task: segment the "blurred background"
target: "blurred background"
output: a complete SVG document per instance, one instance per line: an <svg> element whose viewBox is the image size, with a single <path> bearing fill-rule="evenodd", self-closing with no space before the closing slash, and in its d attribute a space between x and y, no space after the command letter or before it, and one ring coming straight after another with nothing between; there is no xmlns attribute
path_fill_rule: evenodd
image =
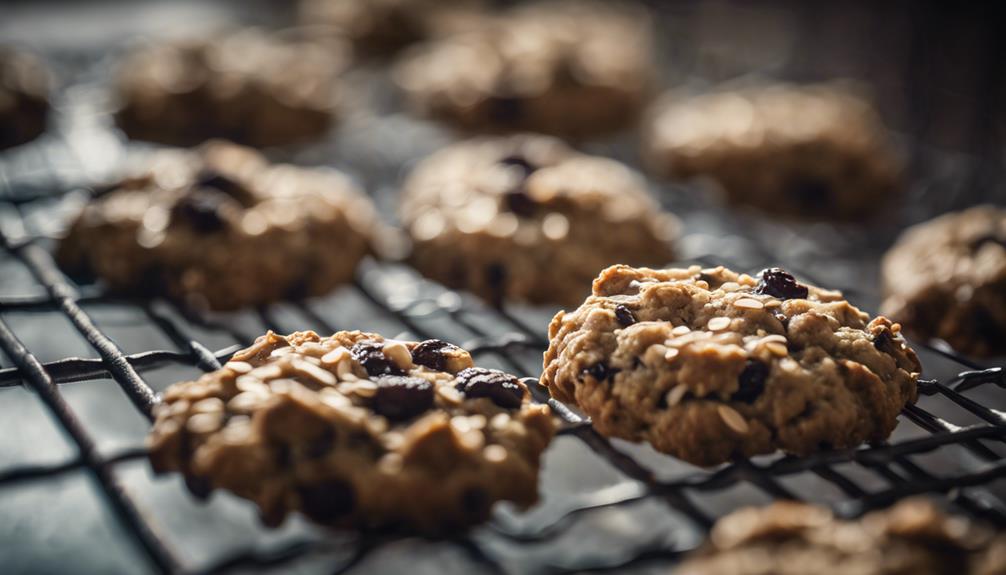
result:
<svg viewBox="0 0 1006 575"><path fill-rule="evenodd" d="M749 272L777 262L846 292L853 302L872 312L879 303L877 264L883 251L905 225L982 202L1006 203L1006 27L1000 2L860 1L843 2L687 0L646 3L653 18L660 88L704 89L775 79L803 82L850 78L871 95L906 165L909 191L890 218L866 227L777 221L763 214L723 209L694 185L650 182L662 204L683 217L682 260L720 262ZM590 514L552 539L524 544L485 528L472 536L477 548L406 539L390 542L357 562L357 541L349 534L332 535L296 519L275 532L261 528L249 504L222 493L203 504L193 500L177 477L154 478L141 454L147 425L105 373L60 388L104 457L117 461L117 480L189 571L330 573L345 567L352 572L385 573L572 572L603 566L613 572L664 573L676 554L700 541L704 530L692 518L641 495L642 485L573 437L560 438L546 456L542 505L526 517L503 508L501 524L535 534L572 509L618 501L625 502ZM130 142L113 126L110 84L117 63L138 41L197 36L243 24L279 29L297 24L295 2L283 0L135 0L105 1L3 0L0 4L0 42L41 54L51 71L53 112L47 134L30 144L0 152L0 222L48 247L87 196L79 191L116 174L129 154L148 145ZM0 355L0 419L7 429L0 439L0 490L0 571L12 573L141 573L166 571L103 494L101 483L81 465L75 447L35 395L21 386L8 358ZM101 300L83 304L86 312L128 354L179 347L155 319L166 317L212 350L224 350L272 327L288 330L319 326L319 316L344 326L418 337L417 329L455 342L495 342L516 330L475 299L426 282L405 266L368 262L360 274L360 288L341 290L302 309L284 305L196 322L159 301L151 308ZM348 104L337 128L319 143L267 152L273 159L340 168L362 183L391 222L401 178L417 160L458 137L450 129L408 114L387 75L388 59L363 57L342 78ZM0 313L42 363L98 355L55 309L5 306ZM746 479L692 494L703 513L714 518L742 504L765 502L778 495ZM0 259L0 298L28 301L46 294L24 263L6 253ZM615 444L666 481L706 477L704 472L638 445ZM976 469L972 452L952 444L911 461L936 476ZM806 469L783 478L785 489L811 500L839 505L849 497ZM899 477L846 461L842 469L868 490L891 491L920 478L912 472ZM584 144L583 149L640 166L637 137L632 131ZM1003 509L1003 475L994 473L986 485L962 490L978 508ZM156 391L199 372L179 361L143 373ZM979 422L972 414L938 397L923 397L919 404L961 426ZM933 350L922 350L927 377L950 378L965 367ZM515 305L509 311L532 333L542 334L554 310ZM540 350L528 345L509 354L524 376L540 373ZM904 422L891 442L926 437L933 429ZM970 397L1001 409L1006 407L996 390L978 389ZM514 370L511 360L488 354L479 363ZM17 475L25 465L61 471L39 477Z"/></svg>

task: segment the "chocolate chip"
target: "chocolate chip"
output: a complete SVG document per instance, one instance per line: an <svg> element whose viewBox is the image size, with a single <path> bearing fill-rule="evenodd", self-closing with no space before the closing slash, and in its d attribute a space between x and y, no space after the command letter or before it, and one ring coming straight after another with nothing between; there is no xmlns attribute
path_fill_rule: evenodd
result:
<svg viewBox="0 0 1006 575"><path fill-rule="evenodd" d="M626 327L636 324L637 320L631 310L623 305L617 305L614 312L616 319L621 326Z"/></svg>
<svg viewBox="0 0 1006 575"><path fill-rule="evenodd" d="M604 381L618 372L620 370L611 368L603 362L599 362L584 369L582 373L589 375L599 381Z"/></svg>
<svg viewBox="0 0 1006 575"><path fill-rule="evenodd" d="M375 412L394 421L399 421L409 419L429 410L434 405L434 387L428 380L416 377L390 375L381 377L376 381L378 388L373 398L372 406Z"/></svg>
<svg viewBox="0 0 1006 575"><path fill-rule="evenodd" d="M808 287L798 283L792 275L780 268L767 268L760 273L760 280L754 293L768 295L782 299L806 298L809 293Z"/></svg>
<svg viewBox="0 0 1006 575"><path fill-rule="evenodd" d="M460 351L460 348L444 341L435 339L430 339L419 343L411 351L412 357L412 361L416 364L424 366L437 371L445 371L449 355Z"/></svg>
<svg viewBox="0 0 1006 575"><path fill-rule="evenodd" d="M182 223L201 233L210 233L223 230L227 224L221 214L221 209L226 203L233 201L226 194L206 189L200 189L191 191L182 197L173 207L171 213L171 219Z"/></svg>
<svg viewBox="0 0 1006 575"><path fill-rule="evenodd" d="M337 479L332 479L324 482L297 486L297 491L301 501L301 511L311 519L321 522L331 522L352 511L355 505L355 491L350 483Z"/></svg>
<svg viewBox="0 0 1006 575"><path fill-rule="evenodd" d="M504 207L511 212L522 217L532 217L536 211L537 203L531 196L527 194L523 184L516 189L506 192L503 198Z"/></svg>
<svg viewBox="0 0 1006 575"><path fill-rule="evenodd" d="M501 407L509 409L519 408L524 397L525 387L515 376L497 370L475 367L471 367L458 372L456 388L468 398L488 398L495 404Z"/></svg>
<svg viewBox="0 0 1006 575"><path fill-rule="evenodd" d="M353 358L362 365L369 375L373 377L384 375L403 375L404 373L391 359L384 354L383 350L384 344L376 341L361 341L353 345L350 351Z"/></svg>
<svg viewBox="0 0 1006 575"><path fill-rule="evenodd" d="M748 360L738 379L739 387L737 391L731 396L731 400L752 403L761 395L764 390L766 380L769 374L769 366L758 361L752 360Z"/></svg>

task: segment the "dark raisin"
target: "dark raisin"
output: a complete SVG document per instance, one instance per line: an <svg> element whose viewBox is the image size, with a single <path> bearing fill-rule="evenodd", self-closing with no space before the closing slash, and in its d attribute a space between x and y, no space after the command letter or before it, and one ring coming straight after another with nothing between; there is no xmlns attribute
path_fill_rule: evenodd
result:
<svg viewBox="0 0 1006 575"><path fill-rule="evenodd" d="M394 421L405 420L416 416L429 410L434 405L434 388L430 382L422 378L390 375L381 377L376 381L378 388L373 398L372 406L375 412Z"/></svg>
<svg viewBox="0 0 1006 575"><path fill-rule="evenodd" d="M173 207L171 213L172 221L177 221L189 226L194 230L201 233L210 233L223 230L227 223L221 215L221 208L231 200L226 194L208 190L193 190L181 198Z"/></svg>
<svg viewBox="0 0 1006 575"><path fill-rule="evenodd" d="M525 393L525 386L514 376L497 370L473 367L458 372L456 388L469 398L488 398L498 406L509 409L519 408Z"/></svg>
<svg viewBox="0 0 1006 575"><path fill-rule="evenodd" d="M536 210L537 203L531 196L527 194L523 185L519 185L516 189L506 192L503 198L505 208L516 215L523 217L528 217L533 216Z"/></svg>
<svg viewBox="0 0 1006 575"><path fill-rule="evenodd" d="M617 305L614 312L616 319L621 326L626 327L636 324L637 320L631 310L623 305Z"/></svg>
<svg viewBox="0 0 1006 575"><path fill-rule="evenodd" d="M331 522L352 511L355 505L355 492L351 484L345 481L334 479L323 482L298 486L297 491L301 501L301 511L311 519L321 522Z"/></svg>
<svg viewBox="0 0 1006 575"><path fill-rule="evenodd" d="M760 273L760 281L755 289L755 293L768 295L782 299L807 298L809 292L808 287L798 283L796 279L790 274L781 268L767 268Z"/></svg>
<svg viewBox="0 0 1006 575"><path fill-rule="evenodd" d="M599 381L605 381L620 370L611 368L603 362L599 362L584 369L583 373L592 377Z"/></svg>
<svg viewBox="0 0 1006 575"><path fill-rule="evenodd" d="M496 96L487 101L488 106L487 111L490 121L505 126L519 121L524 113L524 106L523 102L520 98L511 96Z"/></svg>
<svg viewBox="0 0 1006 575"><path fill-rule="evenodd" d="M736 401L741 401L749 404L753 402L761 395L764 390L766 380L769 374L769 366L758 361L752 360L748 360L738 379L739 387L737 391L731 396L731 400Z"/></svg>
<svg viewBox="0 0 1006 575"><path fill-rule="evenodd" d="M241 203L243 205L247 205L251 200L251 194L242 184L231 178L214 170L205 170L200 173L195 186L202 188L207 188L221 192Z"/></svg>
<svg viewBox="0 0 1006 575"><path fill-rule="evenodd" d="M538 169L538 167L530 162L526 157L520 154L513 154L500 159L499 163L505 166L519 168L523 173L523 178L525 178Z"/></svg>
<svg viewBox="0 0 1006 575"><path fill-rule="evenodd" d="M405 373L389 358L383 352L383 343L372 341L362 341L353 345L350 351L353 358L362 365L369 375L374 377L384 375L401 375Z"/></svg>
<svg viewBox="0 0 1006 575"><path fill-rule="evenodd" d="M412 357L412 361L416 364L424 366L437 371L445 371L447 365L448 355L459 352L460 348L444 341L435 339L431 339L419 343L411 351Z"/></svg>
<svg viewBox="0 0 1006 575"><path fill-rule="evenodd" d="M893 338L890 330L885 329L874 337L873 343L875 348L883 353L890 354L894 351L893 347Z"/></svg>
<svg viewBox="0 0 1006 575"><path fill-rule="evenodd" d="M207 500L213 489L211 482L205 478L192 475L185 475L184 481L189 491L199 500Z"/></svg>
<svg viewBox="0 0 1006 575"><path fill-rule="evenodd" d="M486 518L489 513L491 505L491 501L488 494L484 489L477 487L470 487L462 492L461 501L462 509L466 516L474 520L480 520Z"/></svg>

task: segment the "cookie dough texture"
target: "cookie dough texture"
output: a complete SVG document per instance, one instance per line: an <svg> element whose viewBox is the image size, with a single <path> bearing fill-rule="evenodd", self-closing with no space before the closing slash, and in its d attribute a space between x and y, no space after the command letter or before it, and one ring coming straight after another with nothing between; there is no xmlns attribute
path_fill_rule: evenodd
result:
<svg viewBox="0 0 1006 575"><path fill-rule="evenodd" d="M903 324L908 333L923 340L938 338L945 340L956 350L974 356L1006 355L1006 209L988 205L945 215L908 229L885 256L882 267L885 296L882 311Z"/></svg>
<svg viewBox="0 0 1006 575"><path fill-rule="evenodd" d="M602 135L625 128L637 117L652 82L651 38L645 11L626 4L559 0L516 7L474 29L411 49L397 65L394 76L414 108L423 115L449 122L467 131L494 132L535 131L579 139Z"/></svg>
<svg viewBox="0 0 1006 575"><path fill-rule="evenodd" d="M675 571L676 575L802 575L810 573L825 575L853 574L860 575L999 575L1006 572L1006 538L961 517L949 516L924 499L908 499L889 509L871 513L856 521L847 521L836 518L826 509L796 502L779 502L763 508L746 508L726 516L716 524L707 543L690 557Z"/></svg>
<svg viewBox="0 0 1006 575"><path fill-rule="evenodd" d="M300 19L307 26L324 25L351 40L358 51L365 54L388 55L410 44L442 35L471 24L480 19L482 0L303 0L299 6Z"/></svg>
<svg viewBox="0 0 1006 575"><path fill-rule="evenodd" d="M45 131L49 108L48 97L49 85L49 76L42 62L30 54L0 44L0 149L21 145L35 139Z"/></svg>
<svg viewBox="0 0 1006 575"><path fill-rule="evenodd" d="M350 281L360 260L369 252L376 218L371 202L343 175L335 171L270 164L254 150L215 140L191 151L173 149L154 152L142 171L111 186L86 205L58 247L57 258L69 271L88 271L105 280L116 292L164 294L198 307L233 309L294 297L324 294L338 284Z"/></svg>
<svg viewBox="0 0 1006 575"><path fill-rule="evenodd" d="M297 511L324 525L361 529L396 528L427 533L442 533L486 520L493 502L506 499L524 507L536 502L539 461L555 430L548 406L531 404L527 388L515 377L493 370L475 368L468 352L440 341L401 342L362 332L339 332L327 338L306 330L283 337L271 332L237 354L221 369L189 382L176 384L165 391L148 444L155 471L182 471L197 494L219 487L256 502L266 525L279 525L286 515Z"/></svg>
<svg viewBox="0 0 1006 575"><path fill-rule="evenodd" d="M212 138L221 138L256 147L280 146L307 142L322 137L335 123L337 97L336 78L349 61L349 49L342 40L295 33L269 33L255 29L246 29L211 38L164 43L136 48L126 57L117 73L117 93L121 107L116 114L117 125L131 138L181 146L195 145Z"/></svg>
<svg viewBox="0 0 1006 575"><path fill-rule="evenodd" d="M673 258L671 242L678 224L675 218L661 211L648 194L643 179L617 161L580 154L552 137L524 135L511 137L475 139L447 147L420 163L405 182L401 208L402 220L414 243L412 262L423 274L453 288L467 289L491 301L507 299L575 306L584 298L591 278L608 265L625 262L640 265L663 265Z"/></svg>
<svg viewBox="0 0 1006 575"><path fill-rule="evenodd" d="M717 183L728 202L756 207L773 214L812 219L854 220L871 218L895 198L900 188L900 165L877 114L869 104L846 89L832 85L795 86L776 85L710 93L691 97L669 94L654 105L645 123L644 155L651 170L660 175L682 179L706 177Z"/></svg>
<svg viewBox="0 0 1006 575"><path fill-rule="evenodd" d="M554 398L579 405L602 434L634 441L647 440L657 449L698 465L716 465L737 456L754 456L779 449L802 456L822 449L854 447L864 441L885 439L895 427L898 412L917 397L916 381L921 368L915 353L906 346L897 326L884 317L871 318L844 300L840 293L798 283L792 276L776 268L765 271L761 280L720 267L657 270L620 265L605 269L593 283L593 294L575 311L557 313L549 328L550 345L544 357L544 381Z"/></svg>

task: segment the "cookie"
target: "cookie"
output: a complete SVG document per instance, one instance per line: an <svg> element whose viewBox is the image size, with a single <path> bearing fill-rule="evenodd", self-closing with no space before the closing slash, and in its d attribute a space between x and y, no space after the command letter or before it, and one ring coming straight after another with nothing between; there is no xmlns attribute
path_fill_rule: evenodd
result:
<svg viewBox="0 0 1006 575"><path fill-rule="evenodd" d="M396 67L393 75L415 110L424 115L451 123L467 131L486 132L536 131L577 139L604 135L627 127L637 116L652 82L651 42L645 11L625 4L568 0L536 3L514 8L484 25L410 50Z"/></svg>
<svg viewBox="0 0 1006 575"><path fill-rule="evenodd" d="M49 86L49 76L42 62L31 55L13 48L0 45L0 149L8 148L26 143L40 136L45 131L49 110L48 96Z"/></svg>
<svg viewBox="0 0 1006 575"><path fill-rule="evenodd" d="M675 573L679 575L837 575L851 574L864 575L992 575L1006 572L1006 538L964 518L945 514L927 500L919 498L902 501L889 509L873 512L856 521L836 519L827 509L797 502L778 502L763 508L745 508L722 518L713 529L708 542L685 560Z"/></svg>
<svg viewBox="0 0 1006 575"><path fill-rule="evenodd" d="M56 257L69 272L88 271L105 280L115 292L164 294L198 307L233 309L294 297L318 295L352 279L357 264L369 252L377 217L371 204L344 175L334 171L270 164L254 150L216 141L190 151L170 150L156 151L144 170L107 188L84 208L61 242Z"/></svg>
<svg viewBox="0 0 1006 575"><path fill-rule="evenodd" d="M730 203L753 206L780 216L845 220L870 218L898 195L900 165L875 111L866 101L841 88L827 85L801 86L775 85L680 98L672 94L656 104L645 122L644 155L650 168L658 174L675 178L707 177L714 181Z"/></svg>
<svg viewBox="0 0 1006 575"><path fill-rule="evenodd" d="M758 278L719 267L656 270L618 265L603 271L593 284L593 293L576 311L557 313L549 327L550 345L544 357L543 383L558 400L578 404L602 434L634 441L647 440L657 449L698 465L715 465L737 456L748 457L780 449L800 456L828 448L849 448L868 440L884 440L894 428L900 409L917 398L918 359L899 333L900 327L882 316L873 319L845 301L840 293L804 284L777 267L764 270Z"/></svg>
<svg viewBox="0 0 1006 575"><path fill-rule="evenodd" d="M345 43L333 38L315 38L294 33L278 34L246 29L219 37L154 45L133 50L118 70L117 91L121 107L115 115L117 124L130 138L180 146L194 145L212 138L221 138L256 147L282 146L316 140L328 132L335 122L336 77L348 62L349 51Z"/></svg>
<svg viewBox="0 0 1006 575"><path fill-rule="evenodd" d="M469 353L444 341L404 342L356 331L321 337L307 330L283 337L271 332L237 354L220 369L189 382L174 384L164 393L148 443L152 465L157 472L181 471L197 494L219 487L256 502L266 525L279 525L287 515L297 511L320 523L337 527L364 529L400 529L425 533L445 533L486 520L494 503L505 499L525 508L536 501L539 461L555 430L548 406L531 404L527 387L513 375L473 366Z"/></svg>
<svg viewBox="0 0 1006 575"><path fill-rule="evenodd" d="M561 142L548 136L525 135L508 137L474 139L447 147L420 163L405 182L401 206L402 221L414 242L412 261L416 268L431 278L450 287L469 290L494 303L504 298L539 303L557 303L575 306L583 299L590 280L603 268L616 262L656 265L664 264L673 258L671 240L677 227L675 218L660 211L639 175L616 161L577 153Z"/></svg>
<svg viewBox="0 0 1006 575"><path fill-rule="evenodd" d="M306 26L325 25L351 40L358 51L364 54L389 55L410 44L448 33L456 27L478 18L481 0L303 0L299 6L300 18Z"/></svg>
<svg viewBox="0 0 1006 575"><path fill-rule="evenodd" d="M956 351L975 356L1006 355L1006 209L984 204L961 212L948 214L915 226L906 231L883 258L882 275L886 298L882 306L883 313L902 323L909 334L922 340L938 338L948 342Z"/></svg>

